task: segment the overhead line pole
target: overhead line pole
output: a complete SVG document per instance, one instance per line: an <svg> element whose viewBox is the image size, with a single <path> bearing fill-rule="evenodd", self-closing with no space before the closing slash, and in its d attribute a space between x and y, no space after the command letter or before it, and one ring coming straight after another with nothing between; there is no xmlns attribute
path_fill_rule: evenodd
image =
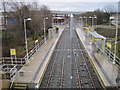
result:
<svg viewBox="0 0 120 90"><path fill-rule="evenodd" d="M71 77L70 76L71 82L70 83L71 87L69 88L72 88L72 76L73 78L72 73L72 58L73 60L72 53L72 45L73 41L72 43L73 36L73 32L72 34L73 30L73 15L71 13L70 18L70 46L71 44L70 51L70 56L71 54L70 63L71 67L70 71Z"/></svg>

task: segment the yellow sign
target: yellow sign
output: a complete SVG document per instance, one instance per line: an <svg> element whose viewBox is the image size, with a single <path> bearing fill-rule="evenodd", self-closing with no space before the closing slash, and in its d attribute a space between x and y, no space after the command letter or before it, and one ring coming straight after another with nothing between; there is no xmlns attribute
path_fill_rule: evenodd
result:
<svg viewBox="0 0 120 90"><path fill-rule="evenodd" d="M111 48L111 44L109 43L107 43L107 47Z"/></svg>
<svg viewBox="0 0 120 90"><path fill-rule="evenodd" d="M85 28L85 30L91 30L91 28Z"/></svg>
<svg viewBox="0 0 120 90"><path fill-rule="evenodd" d="M12 55L16 55L16 49L10 49L10 54Z"/></svg>
<svg viewBox="0 0 120 90"><path fill-rule="evenodd" d="M103 40L101 39L94 39L97 41Z"/></svg>

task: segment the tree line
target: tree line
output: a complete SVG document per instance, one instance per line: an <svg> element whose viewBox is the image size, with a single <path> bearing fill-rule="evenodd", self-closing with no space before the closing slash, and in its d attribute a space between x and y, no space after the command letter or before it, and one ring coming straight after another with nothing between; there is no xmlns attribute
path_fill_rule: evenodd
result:
<svg viewBox="0 0 120 90"><path fill-rule="evenodd" d="M46 34L49 27L50 29L52 26L52 16L51 12L47 6L43 5L40 6L38 3L39 2L32 2L28 3L22 2L16 2L10 1L12 2L3 2L2 4L4 12L3 10L3 12L5 24L5 27L6 29L2 31L2 47L3 45L2 53L4 57L9 56L10 56L10 50L11 48L15 48L16 49L18 54L19 54L18 57L20 57L24 56L25 52L25 38L24 33L25 35L24 28L24 19L30 18L33 20L29 21L26 21L27 31L27 37L28 43L29 41L31 45L27 45L30 46L29 50L34 46L34 42L37 38L39 41L43 39L43 25L44 27L43 19L47 17L49 18L46 21Z"/></svg>

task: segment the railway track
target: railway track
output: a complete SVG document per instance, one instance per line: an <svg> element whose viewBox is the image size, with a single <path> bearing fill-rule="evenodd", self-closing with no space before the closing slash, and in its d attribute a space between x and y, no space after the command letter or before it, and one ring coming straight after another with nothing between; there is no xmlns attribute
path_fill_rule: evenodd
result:
<svg viewBox="0 0 120 90"><path fill-rule="evenodd" d="M41 82L40 88L100 88L102 87L94 70L91 64L90 63L89 59L79 39L78 38L77 34L75 30L71 31L73 32L72 42L72 45L70 45L70 31L68 27L66 27L60 39L55 51L54 52L51 58L51 60L48 66L45 74L43 78L42 83Z"/></svg>
<svg viewBox="0 0 120 90"><path fill-rule="evenodd" d="M59 50L58 50L54 52L53 55L54 57L51 58L51 61L48 66L49 70L45 72L48 74L45 74L44 78L46 78L45 81L42 82L42 85L44 85L40 87L44 88L45 87L46 88L55 87L53 86L58 87L63 87L64 83L63 85L64 79L64 71L65 73L64 69L65 71L64 66L64 60L63 57L64 58L61 54L66 52L59 52ZM59 41L60 45L57 46L56 49L61 49L61 46L62 48L64 44L65 46L65 42L62 40ZM64 37L64 32L63 35L60 37ZM56 78L57 79L52 79L52 78ZM61 61L60 58L62 58L62 59ZM56 84L51 84L54 83ZM56 59L57 57L57 61ZM60 68L57 68L58 67Z"/></svg>
<svg viewBox="0 0 120 90"><path fill-rule="evenodd" d="M73 59L75 66L75 70L78 72L74 75L78 75L75 77L79 77L77 79L78 83L76 84L79 84L75 86L79 86L81 88L98 88L98 87L100 88L101 86L96 74L91 64L90 65L90 61L85 51L84 50L84 49L80 41L77 36L76 32L72 32L74 33L73 43L73 53L74 53L73 56L74 54L74 59ZM74 50L78 50L76 51L74 51Z"/></svg>

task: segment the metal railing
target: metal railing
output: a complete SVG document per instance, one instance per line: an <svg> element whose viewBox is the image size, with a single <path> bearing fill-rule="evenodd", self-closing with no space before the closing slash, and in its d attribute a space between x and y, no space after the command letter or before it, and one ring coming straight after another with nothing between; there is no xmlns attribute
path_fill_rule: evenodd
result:
<svg viewBox="0 0 120 90"><path fill-rule="evenodd" d="M13 65L20 65L21 66L25 64L25 59L23 58L15 58L17 59L13 58L12 59L9 57L6 57L2 58L2 65L8 65L6 64Z"/></svg>
<svg viewBox="0 0 120 90"><path fill-rule="evenodd" d="M105 49L105 53L110 59L112 62L114 59L114 53L110 52L112 51L106 47ZM116 64L119 68L120 66L120 57L119 59L116 55L115 60Z"/></svg>
<svg viewBox="0 0 120 90"><path fill-rule="evenodd" d="M4 57L0 58L0 61L1 67L0 67L3 72L4 70L4 72L9 74L9 80L13 81L12 82L11 86L13 84L14 78L16 74L18 71L17 65L18 66L22 66L26 65L27 59L27 53L23 58L19 58L13 57L15 58L11 57L13 58L9 57ZM34 48L31 48L33 49L29 51L28 54L28 59L30 59L39 49L45 42L45 41L49 39L49 38L48 34L43 40L37 43L36 44Z"/></svg>
<svg viewBox="0 0 120 90"><path fill-rule="evenodd" d="M22 58L15 58L11 57L13 58L9 57L4 57L0 58L0 69L5 72L5 75L8 75L4 78L11 80L13 79L15 75L18 70L17 71L17 66L22 66L26 65L27 55L26 55ZM43 40L36 44L34 48L30 51L29 51L28 55L28 59L30 59L39 49L45 42L45 39L43 39ZM48 37L48 35L46 38L47 41Z"/></svg>
<svg viewBox="0 0 120 90"><path fill-rule="evenodd" d="M10 71L10 80L12 80L17 71L16 64Z"/></svg>
<svg viewBox="0 0 120 90"><path fill-rule="evenodd" d="M10 75L6 77L7 79L12 80L13 76L16 74L17 70L17 65L4 65L3 64L2 69L5 73L5 74L9 75L8 74Z"/></svg>
<svg viewBox="0 0 120 90"><path fill-rule="evenodd" d="M7 65L5 64L14 65L22 66L26 64L27 56L26 54L23 58L12 58L11 60L11 57L2 57L1 60L2 65ZM45 42L45 39L43 39L43 40L36 44L36 45L33 49L28 52L28 59L30 59L39 49ZM48 38L48 36L46 36L46 41Z"/></svg>
<svg viewBox="0 0 120 90"><path fill-rule="evenodd" d="M102 46L98 43L95 44L95 45L98 50L108 56L108 57L113 63L114 58L114 54L115 53L111 52L111 50L106 47L105 46L105 50L103 52L100 47ZM120 58L116 56L115 58L115 62L118 67L120 68Z"/></svg>
<svg viewBox="0 0 120 90"><path fill-rule="evenodd" d="M30 59L39 49L45 42L45 40L44 38L41 42L37 43L37 45L30 51L29 51L28 55L28 59ZM23 58L26 62L27 59L27 56L26 54ZM48 36L45 37L47 41L48 37Z"/></svg>

